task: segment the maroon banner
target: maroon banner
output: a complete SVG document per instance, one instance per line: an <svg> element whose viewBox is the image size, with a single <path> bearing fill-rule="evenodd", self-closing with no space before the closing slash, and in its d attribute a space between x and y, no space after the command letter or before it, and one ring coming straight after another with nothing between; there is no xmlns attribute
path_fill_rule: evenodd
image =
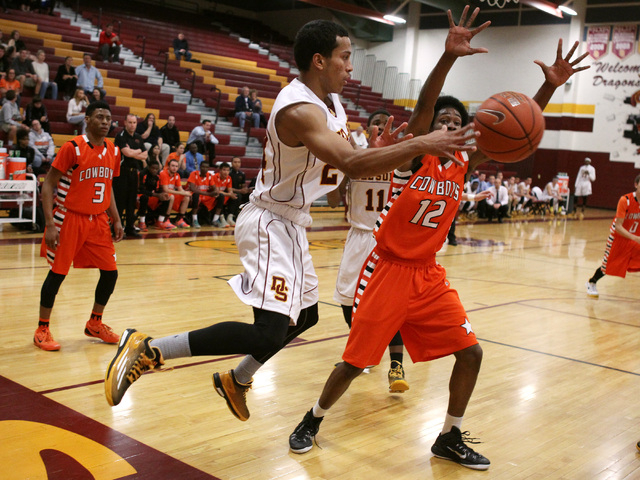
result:
<svg viewBox="0 0 640 480"><path fill-rule="evenodd" d="M622 60L629 56L634 50L634 46L636 37L637 25L615 25L613 29L612 42L612 50L615 55Z"/></svg>
<svg viewBox="0 0 640 480"><path fill-rule="evenodd" d="M598 59L607 54L609 39L611 28L610 26L589 26L587 33L587 50L590 56L595 59Z"/></svg>

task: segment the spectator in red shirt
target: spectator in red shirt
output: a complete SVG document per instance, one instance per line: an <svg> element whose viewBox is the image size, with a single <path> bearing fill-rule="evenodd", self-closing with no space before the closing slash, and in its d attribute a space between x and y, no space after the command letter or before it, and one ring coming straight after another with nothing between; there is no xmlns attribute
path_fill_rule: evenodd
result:
<svg viewBox="0 0 640 480"><path fill-rule="evenodd" d="M113 24L107 24L106 28L100 33L99 40L99 50L102 57L103 61L107 62L111 61L115 63L119 63L119 55L122 44L118 35L113 32Z"/></svg>
<svg viewBox="0 0 640 480"><path fill-rule="evenodd" d="M231 226L226 220L224 210L229 199L229 198L236 199L237 195L233 191L232 184L232 180L229 174L230 172L230 165L224 161L219 167L219 172L213 176L213 185L218 188L219 193L216 200L213 218L213 226L218 227L227 227Z"/></svg>

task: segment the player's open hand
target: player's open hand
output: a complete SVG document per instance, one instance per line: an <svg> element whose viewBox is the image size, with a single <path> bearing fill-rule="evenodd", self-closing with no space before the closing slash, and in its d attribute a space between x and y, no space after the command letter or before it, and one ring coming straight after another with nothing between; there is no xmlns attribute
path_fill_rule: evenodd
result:
<svg viewBox="0 0 640 480"><path fill-rule="evenodd" d="M124 237L124 230L121 222L118 218L118 220L113 222L113 236L114 240L116 243L121 241Z"/></svg>
<svg viewBox="0 0 640 480"><path fill-rule="evenodd" d="M563 40L559 39L556 58L554 64L550 66L545 65L542 61L536 60L533 62L540 66L545 76L545 80L555 87L563 85L573 74L590 68L590 65L574 68L578 64L588 55L588 51L571 62L571 58L579 45L579 41L576 41L565 57L563 58L562 54Z"/></svg>
<svg viewBox="0 0 640 480"><path fill-rule="evenodd" d="M466 18L470 5L466 5L457 26L453 20L451 10L447 11L449 23L449 31L445 43L445 51L456 56L463 56L472 55L478 53L486 53L489 51L485 48L473 48L470 44L472 38L489 26L491 22L488 21L478 27L471 29L471 27L481 9L475 8L471 16L467 22Z"/></svg>
<svg viewBox="0 0 640 480"><path fill-rule="evenodd" d="M424 138L425 144L425 150L424 152L435 156L448 158L458 165L463 166L465 164L454 156L455 151L470 151L472 152L476 150L475 142L468 143L471 138L479 136L479 132L473 131L475 124L471 123L461 129L449 131L445 125L440 130L436 130L426 135L419 138Z"/></svg>
<svg viewBox="0 0 640 480"><path fill-rule="evenodd" d="M45 242L48 248L54 251L56 250L59 242L59 234L58 230L55 225L51 227L47 227L44 236Z"/></svg>
<svg viewBox="0 0 640 480"><path fill-rule="evenodd" d="M382 133L378 135L378 126L374 126L372 130L369 145L372 148L377 148L396 144L413 137L413 135L409 134L402 137L399 136L407 127L407 122L402 123L398 128L391 130L394 118L393 116L389 116Z"/></svg>
<svg viewBox="0 0 640 480"><path fill-rule="evenodd" d="M475 196L474 201L478 202L484 200L491 198L494 195L488 190L478 193L476 193Z"/></svg>

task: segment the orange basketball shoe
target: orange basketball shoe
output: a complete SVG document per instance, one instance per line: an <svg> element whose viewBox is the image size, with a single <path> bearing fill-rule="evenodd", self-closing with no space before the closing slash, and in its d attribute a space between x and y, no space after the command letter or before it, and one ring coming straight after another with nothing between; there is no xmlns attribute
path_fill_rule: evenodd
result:
<svg viewBox="0 0 640 480"><path fill-rule="evenodd" d="M61 347L59 343L55 342L49 329L49 327L39 326L35 332L34 337L34 344L39 348L46 351L58 351Z"/></svg>
<svg viewBox="0 0 640 480"><path fill-rule="evenodd" d="M102 323L101 321L89 320L86 324L84 332L86 336L98 338L105 342L105 343L114 344L118 343L120 337L108 326Z"/></svg>
<svg viewBox="0 0 640 480"><path fill-rule="evenodd" d="M141 232L147 232L148 230L148 228L145 222L139 222L138 224L138 228L139 228Z"/></svg>
<svg viewBox="0 0 640 480"><path fill-rule="evenodd" d="M185 220L181 218L181 219L176 222L175 226L179 228L191 228L186 222Z"/></svg>

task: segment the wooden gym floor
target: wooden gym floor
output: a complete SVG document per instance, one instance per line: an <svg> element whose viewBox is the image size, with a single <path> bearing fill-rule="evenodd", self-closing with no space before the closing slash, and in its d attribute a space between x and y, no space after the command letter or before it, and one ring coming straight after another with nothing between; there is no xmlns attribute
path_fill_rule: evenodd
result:
<svg viewBox="0 0 640 480"><path fill-rule="evenodd" d="M640 461L635 445L640 438L638 399L640 395L640 274L631 274L625 279L606 277L599 282L600 299L587 298L584 285L601 260L613 212L591 209L584 220L539 218L500 224L481 222L458 225L459 246L445 246L438 256L460 296L485 353L481 374L462 427L484 443L473 446L493 462L488 472L476 472L431 456L430 449L445 416L452 357L415 365L405 355L405 369L411 389L400 396L387 393L388 360L355 380L343 399L327 415L318 434L319 447L301 456L288 451L288 435L316 400L331 369L340 358L348 332L332 294L347 227L340 212L317 212L309 237L320 284L320 323L273 359L257 375L247 398L252 417L245 423L234 418L211 386L211 373L235 367L239 357L198 357L169 362L174 370L146 375L131 388L118 408L109 407L103 395L103 374L116 349L82 335L89 315L98 274L93 270L72 270L62 286L52 315L52 331L63 350L45 353L32 345L32 334L36 327L40 288L48 270L44 260L38 257L40 237L5 226L0 236L0 462L3 479L47 478L238 479L353 479L376 478L413 479L640 479ZM150 231L143 240L126 240L117 245L119 280L105 314L105 322L119 332L130 326L154 336L164 336L227 320L252 321L251 309L243 305L224 282L241 269L230 230L203 228L199 233L168 234Z"/></svg>

